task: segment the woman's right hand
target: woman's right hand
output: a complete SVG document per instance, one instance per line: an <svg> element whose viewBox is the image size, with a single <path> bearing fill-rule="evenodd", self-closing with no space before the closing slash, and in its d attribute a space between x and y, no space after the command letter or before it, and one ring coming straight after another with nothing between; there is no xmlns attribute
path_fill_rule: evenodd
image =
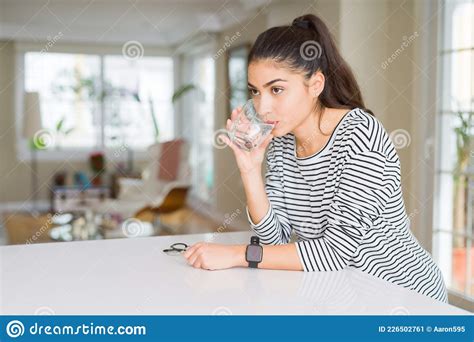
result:
<svg viewBox="0 0 474 342"><path fill-rule="evenodd" d="M258 147L254 148L249 152L241 149L235 144L230 140L228 136L222 135L219 138L227 144L233 151L238 166L241 174L247 174L252 172L256 172L260 173L262 164L265 157L265 151L274 136L270 133L265 139ZM231 118L227 120L226 127L228 131L231 129L233 123L241 113L243 107L237 107L232 111Z"/></svg>

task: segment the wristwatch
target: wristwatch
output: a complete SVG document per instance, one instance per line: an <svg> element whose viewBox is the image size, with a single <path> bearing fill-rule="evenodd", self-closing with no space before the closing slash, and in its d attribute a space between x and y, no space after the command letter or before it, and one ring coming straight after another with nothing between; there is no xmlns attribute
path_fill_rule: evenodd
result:
<svg viewBox="0 0 474 342"><path fill-rule="evenodd" d="M263 254L263 248L259 243L259 237L257 236L252 236L250 242L250 243L246 248L246 261L248 262L248 266L251 268L258 268L258 263L262 262Z"/></svg>

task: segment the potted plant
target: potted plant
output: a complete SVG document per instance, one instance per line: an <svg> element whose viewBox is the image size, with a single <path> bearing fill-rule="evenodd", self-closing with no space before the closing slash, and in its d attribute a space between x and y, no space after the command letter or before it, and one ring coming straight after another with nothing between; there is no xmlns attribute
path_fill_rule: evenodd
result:
<svg viewBox="0 0 474 342"><path fill-rule="evenodd" d="M454 130L456 134L456 163L454 169L454 202L453 229L455 233L463 233L467 224L466 219L467 199L468 177L467 173L470 163L473 140L472 125L473 127L473 112L456 111L456 115L460 122L459 126L455 127ZM461 241L456 238L455 246L460 244L462 240Z"/></svg>
<svg viewBox="0 0 474 342"><path fill-rule="evenodd" d="M474 112L464 111L457 111L455 116L459 119L460 123L454 130L456 134L456 162L453 175L454 184L453 213L453 233L457 235L453 235L453 273L455 280L459 286L463 287L465 282L466 269L466 246L464 236L472 223L468 221L467 215L469 208L472 204L470 182L469 176L472 172L472 160L474 160L474 135L472 130L473 126L473 116ZM474 263L474 253L471 254Z"/></svg>

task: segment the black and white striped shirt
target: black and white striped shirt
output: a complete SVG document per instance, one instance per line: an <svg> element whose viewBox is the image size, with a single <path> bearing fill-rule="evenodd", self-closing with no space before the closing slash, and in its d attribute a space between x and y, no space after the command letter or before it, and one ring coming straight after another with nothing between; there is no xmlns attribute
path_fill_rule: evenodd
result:
<svg viewBox="0 0 474 342"><path fill-rule="evenodd" d="M297 158L295 137L292 133L272 139L267 153L266 192L270 202L270 208L262 220L257 224L252 221L247 209L248 220L263 244L288 244L293 231L296 236L297 252L305 271L334 271L349 267L357 268L370 274L447 303L447 293L441 272L427 251L423 249L410 230L410 220L406 213L402 195L399 157L387 133L380 122L374 117L360 109L356 108L347 113L338 124L324 148L313 156Z"/></svg>

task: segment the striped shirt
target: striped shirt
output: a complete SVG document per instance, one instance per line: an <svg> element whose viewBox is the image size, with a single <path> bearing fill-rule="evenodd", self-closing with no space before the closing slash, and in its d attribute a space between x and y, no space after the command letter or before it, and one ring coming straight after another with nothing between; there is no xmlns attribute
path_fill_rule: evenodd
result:
<svg viewBox="0 0 474 342"><path fill-rule="evenodd" d="M410 230L410 220L406 213L402 195L399 157L387 133L380 122L374 117L357 107L345 114L334 130L325 147L314 155L302 158L297 157L295 136L291 133L281 137L275 137L270 144L266 157L267 165L265 189L270 203L268 211L261 221L257 224L252 221L247 209L248 220L263 244L289 244L292 233L296 235L296 249L304 271L334 271L352 267L447 303L447 293L442 274L430 255L419 243Z"/></svg>

